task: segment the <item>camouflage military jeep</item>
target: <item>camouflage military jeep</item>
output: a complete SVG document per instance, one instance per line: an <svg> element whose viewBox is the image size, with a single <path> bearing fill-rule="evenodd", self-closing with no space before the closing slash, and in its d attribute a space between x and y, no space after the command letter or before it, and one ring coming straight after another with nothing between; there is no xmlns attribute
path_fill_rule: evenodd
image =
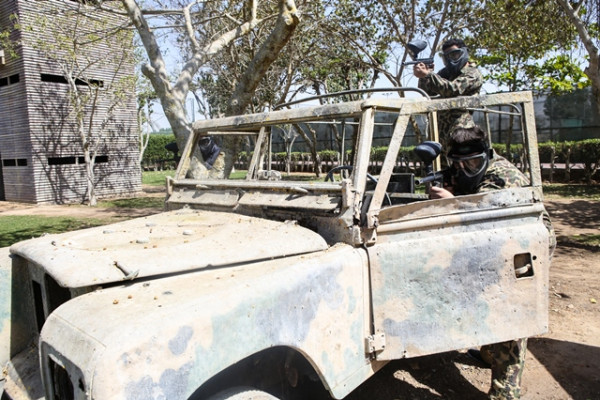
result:
<svg viewBox="0 0 600 400"><path fill-rule="evenodd" d="M12 263L3 262L0 271L0 349L5 395L14 399L158 399L343 398L392 360L443 352L545 333L548 323L548 234L542 221L543 203L531 93L512 93L453 99L375 99L297 108L196 122L175 177L167 182L166 212L107 226L27 240L10 247ZM525 158L532 186L431 201L424 193L415 193L411 173L399 171L399 152L411 117L453 108L467 108L490 114L499 105L512 104L522 123ZM269 137L283 125L317 129L327 123L354 126L346 141L351 161L334 169L327 181L292 179L264 180ZM192 153L200 137L207 135L253 135L254 153L245 176L229 180L186 179ZM376 135L388 126L385 160L377 163L370 159ZM379 124L381 115L387 115L391 124Z"/></svg>

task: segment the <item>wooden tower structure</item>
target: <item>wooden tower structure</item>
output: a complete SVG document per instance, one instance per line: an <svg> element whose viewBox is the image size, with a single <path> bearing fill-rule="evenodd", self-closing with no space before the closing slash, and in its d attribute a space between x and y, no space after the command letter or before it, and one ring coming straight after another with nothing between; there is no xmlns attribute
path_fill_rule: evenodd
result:
<svg viewBox="0 0 600 400"><path fill-rule="evenodd" d="M56 58L48 57L49 52L40 50L40 40L45 40L51 46L55 37L51 31L75 21L64 17L60 10L71 10L84 6L76 1L64 0L1 0L0 5L0 30L11 30L16 16L22 28L11 32L11 42L16 44L17 57L9 57L6 50L0 60L0 200L36 203L69 203L86 201L87 175L80 129L77 125L65 71ZM99 97L95 104L84 109L86 123L90 133L88 138L97 149L94 169L96 194L98 198L109 197L141 191L141 182L135 93L129 93L124 101L112 110L110 102ZM97 85L101 87L117 80L132 78L134 74L134 61L119 65L103 61L118 44L101 39L86 47L85 54L77 55L78 60L97 60L86 65L85 79L77 78L77 85ZM93 19L107 26L115 22L115 16L96 12ZM127 46L119 51L133 51L131 41ZM85 29L90 27L83 24L77 29ZM40 21L40 15L44 15L44 21Z"/></svg>

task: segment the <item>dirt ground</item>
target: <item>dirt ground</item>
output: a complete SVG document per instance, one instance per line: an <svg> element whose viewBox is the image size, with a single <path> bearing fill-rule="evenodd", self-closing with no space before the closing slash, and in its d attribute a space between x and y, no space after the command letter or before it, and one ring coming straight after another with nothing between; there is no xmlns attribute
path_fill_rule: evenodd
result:
<svg viewBox="0 0 600 400"><path fill-rule="evenodd" d="M526 367L523 375L522 400L591 400L600 399L600 296L600 252L598 248L587 248L567 239L573 234L600 233L600 201L547 199L546 205L554 224L558 239L558 246L553 259L550 275L550 315L549 332L529 340ZM354 391L347 399L353 400L364 399L393 400L422 400L439 399L484 400L490 385L490 370L483 367L462 350L438 355L391 362L381 371ZM148 215L156 210L138 210L134 211L92 208L81 206L37 206L0 202L0 215L17 214L62 215L85 217L110 217L120 219L130 215L137 216ZM161 196L159 191L152 195Z"/></svg>

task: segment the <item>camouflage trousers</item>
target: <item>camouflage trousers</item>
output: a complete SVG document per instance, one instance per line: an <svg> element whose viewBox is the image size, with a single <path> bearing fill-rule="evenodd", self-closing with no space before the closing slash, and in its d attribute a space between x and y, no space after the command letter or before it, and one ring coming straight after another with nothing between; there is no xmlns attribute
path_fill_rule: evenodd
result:
<svg viewBox="0 0 600 400"><path fill-rule="evenodd" d="M525 360L527 344L527 338L505 342L484 346L480 349L482 353L488 352L492 361L491 369L492 371L492 385L489 394L489 400L511 400L520 399L520 395L521 379Z"/></svg>

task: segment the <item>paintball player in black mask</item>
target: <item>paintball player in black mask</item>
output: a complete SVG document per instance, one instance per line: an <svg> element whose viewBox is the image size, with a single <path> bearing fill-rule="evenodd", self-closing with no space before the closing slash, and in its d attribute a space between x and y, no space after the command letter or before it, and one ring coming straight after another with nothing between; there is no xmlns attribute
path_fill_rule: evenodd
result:
<svg viewBox="0 0 600 400"><path fill-rule="evenodd" d="M433 186L429 189L431 199L452 197L508 188L529 185L529 179L509 161L497 154L490 148L487 134L477 125L470 128L458 128L449 140L449 149L447 153L447 159L451 174L451 182L443 188ZM520 398L521 377L524 366L527 344L527 337L515 340L483 346L480 351L473 349L469 350L469 354L473 354L481 360L487 360L492 371L492 383L489 395L490 400L511 400ZM548 214L544 212L544 223L549 232L549 253L551 257L556 245L555 234Z"/></svg>
<svg viewBox="0 0 600 400"><path fill-rule="evenodd" d="M420 63L414 65L413 72L415 77L419 78L418 86L431 96L438 96L442 98L447 98L479 94L484 79L474 63L470 62L468 50L464 42L459 39L449 39L442 44L442 51L441 55L445 65L438 73L434 73L433 66ZM475 125L470 112L466 110L456 109L438 113L438 127L440 134L440 141L444 146L454 130L460 127L468 128Z"/></svg>
<svg viewBox="0 0 600 400"><path fill-rule="evenodd" d="M468 128L457 128L448 142L447 161L452 177L451 182L445 182L446 188L431 187L430 198L439 198L450 197L506 188L524 186L529 184L528 178L510 162L496 153L490 148L487 135L478 125Z"/></svg>
<svg viewBox="0 0 600 400"><path fill-rule="evenodd" d="M447 160L448 164L451 168L454 186L454 194L457 195L469 194L477 192L489 165L490 159L493 155L490 151L487 141L477 141L460 144L450 140L453 144L447 155Z"/></svg>
<svg viewBox="0 0 600 400"><path fill-rule="evenodd" d="M211 136L206 136L200 138L198 145L203 158L205 167L209 170L209 178L221 178L224 168L224 161L221 149L214 141Z"/></svg>
<svg viewBox="0 0 600 400"><path fill-rule="evenodd" d="M220 148L213 140L211 136L206 136L199 139L199 146L202 156L204 160L204 164L208 170L213 169L213 165L217 158L220 152Z"/></svg>

